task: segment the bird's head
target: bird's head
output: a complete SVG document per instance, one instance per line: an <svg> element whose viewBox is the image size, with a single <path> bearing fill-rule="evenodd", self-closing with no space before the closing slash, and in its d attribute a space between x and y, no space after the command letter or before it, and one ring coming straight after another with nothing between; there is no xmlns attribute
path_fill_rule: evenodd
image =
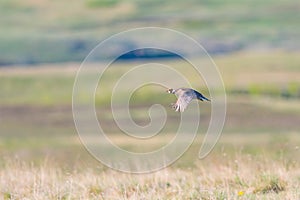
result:
<svg viewBox="0 0 300 200"><path fill-rule="evenodd" d="M175 92L175 90L171 88L166 91L167 92L171 94L174 94Z"/></svg>

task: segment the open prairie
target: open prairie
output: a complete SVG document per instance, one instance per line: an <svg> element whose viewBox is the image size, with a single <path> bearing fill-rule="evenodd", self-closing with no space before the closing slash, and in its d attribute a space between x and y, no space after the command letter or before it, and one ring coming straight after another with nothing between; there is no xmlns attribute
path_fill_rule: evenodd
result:
<svg viewBox="0 0 300 200"><path fill-rule="evenodd" d="M300 58L298 53L276 52L255 54L248 52L213 57L223 77L228 99L226 121L221 138L213 150L205 159L199 160L198 153L210 119L210 104L200 103L201 121L196 139L186 153L177 161L170 166L158 172L138 175L118 172L106 167L91 156L81 143L73 122L71 102L73 84L79 64L78 63L42 65L38 67L13 67L0 69L0 87L1 91L0 106L1 117L0 129L1 133L0 144L0 194L2 199L79 199L216 199L300 199L300 193L300 135L299 131L300 107L299 97L300 93L299 70ZM165 107L168 115L166 126L160 134L147 140L134 140L123 134L117 127L113 120L110 108L110 87L135 63L128 62L114 64L99 83L107 86L105 91L96 90L96 108L99 121L111 140L120 147L130 151L141 152L152 150L164 145L173 138L177 128L179 114L174 112L168 105L176 99L160 89L142 88L135 93L130 103L133 118L140 126L149 123L148 109L153 104L159 103ZM193 70L180 61L162 61L184 73L199 90L208 95L205 83L197 85L199 80L193 75ZM127 89L125 85L120 91L120 99L119 104L122 109L122 98ZM191 111L191 120L194 117Z"/></svg>
<svg viewBox="0 0 300 200"><path fill-rule="evenodd" d="M0 199L201 199L205 200L246 199L283 199L300 200L300 62L300 7L299 0L225 0L160 0L92 0L78 1L56 0L0 0ZM199 122L193 142L181 157L170 165L153 173L137 174L115 171L96 159L84 146L75 126L72 109L72 93L76 94L81 105L89 101L90 87L85 90L73 90L76 74L87 55L101 42L115 34L142 27L160 27L161 32L143 34L121 40L101 51L87 63L88 70L84 77L88 84L105 67L104 62L123 49L130 49L113 62L98 82L92 104L96 108L93 114L109 140L120 149L136 153L153 152L164 147L174 138L180 127L181 116L185 115L187 124L183 136L191 138L190 125ZM210 153L204 159L197 159L214 110L213 103L218 102L215 97L222 94L222 87L212 82L207 86L207 77L202 77L188 61L163 48L146 50L136 48L148 41L187 51L185 55L197 62L203 72L210 71L212 64L206 53L210 55L217 66L224 83L227 97L225 124L218 142ZM171 108L170 104L177 100L174 96L166 93L166 89L156 84L143 84L150 77L155 78L157 83L164 82L166 87L191 87L199 91L212 100L211 102L192 102L182 115ZM140 139L128 136L118 126L111 108L112 99L120 122L128 122L129 117L139 126L147 127L152 122L166 122L157 135L146 138L144 132L137 132L135 137L144 137ZM207 51L200 55L189 44L170 35L164 35L162 30L170 29L185 34L201 44ZM102 150L109 157L115 156L111 149L96 143L100 141L93 135L86 140L93 148ZM145 71L116 86L125 74L129 74L135 66L146 66L142 64L147 64ZM167 66L188 80L189 84L182 84L178 77L165 71L149 70L158 65ZM161 163L155 156L150 162ZM137 90L128 96L132 87ZM185 137L176 144L185 142ZM132 126L128 125L124 127L131 130ZM118 93L112 93L116 87Z"/></svg>

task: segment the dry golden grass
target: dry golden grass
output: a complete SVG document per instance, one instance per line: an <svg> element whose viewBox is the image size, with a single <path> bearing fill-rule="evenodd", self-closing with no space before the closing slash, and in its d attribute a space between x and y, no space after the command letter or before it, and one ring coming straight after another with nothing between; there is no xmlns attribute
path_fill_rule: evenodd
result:
<svg viewBox="0 0 300 200"><path fill-rule="evenodd" d="M43 67L0 69L1 94L0 155L0 199L254 199L300 199L300 166L299 153L300 149L299 124L299 98L295 97L290 99L267 97L263 96L263 91L256 96L251 94L244 96L232 95L228 92L227 121L221 139L212 153L205 159L200 161L196 159L203 135L199 136L195 143L181 159L173 165L155 173L139 175L126 174L105 168L100 164L96 163L84 149L78 139L73 123L70 103L73 83L79 63L68 63L63 68L59 65L47 65ZM215 59L220 69L227 89L251 89L252 83L259 87L268 84L276 88L278 84L287 88L291 82L298 90L299 86L299 54L283 53L285 54L234 55L225 58L219 57ZM108 136L112 141L121 147L132 149L136 147L137 142L132 142L115 133ZM169 140L171 135L164 135L140 144L142 150L153 148ZM123 72L131 63L121 67L112 68L105 79L108 86L112 85L112 79ZM112 131L111 119L108 110L104 107L98 110L106 113L105 118L101 118L105 124L105 129ZM209 116L209 109L202 105L201 118L203 124L208 124ZM135 114L138 120L148 120L139 112L147 109L141 103ZM196 76L191 71L185 70L186 76L201 87ZM181 63L174 63L174 68L183 69ZM50 156L50 160L43 161L44 156ZM21 159L13 159L17 154Z"/></svg>
<svg viewBox="0 0 300 200"><path fill-rule="evenodd" d="M45 161L42 166L36 166L16 160L8 160L0 171L0 198L3 199L299 199L300 195L300 168L299 163L288 163L283 159L274 161L265 157L258 157L241 155L228 158L224 155L220 158L214 157L217 155L213 155L202 161L197 161L196 167L184 169L170 167L155 173L138 175L128 174L117 172L109 169L103 170L93 168L84 168L76 167L71 171L65 171L49 161Z"/></svg>

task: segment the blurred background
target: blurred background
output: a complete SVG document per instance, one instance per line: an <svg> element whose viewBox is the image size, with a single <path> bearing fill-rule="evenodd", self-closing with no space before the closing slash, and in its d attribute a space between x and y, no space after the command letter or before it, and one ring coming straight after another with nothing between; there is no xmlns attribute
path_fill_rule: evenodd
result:
<svg viewBox="0 0 300 200"><path fill-rule="evenodd" d="M1 0L1 46L0 65L4 66L17 64L28 65L37 65L41 63L52 63L76 61L81 62L89 52L93 48L102 40L116 33L132 28L147 26L156 26L175 29L191 36L205 46L211 55L230 54L241 51L267 51L282 50L294 52L299 51L299 3L294 0L269 0L262 2L256 0L243 2L231 0L225 2L217 0L209 1L200 1L190 0L183 2L178 0L161 2L157 1L115 0L91 0L69 3L65 1L33 0ZM127 45L135 46L128 41Z"/></svg>
<svg viewBox="0 0 300 200"><path fill-rule="evenodd" d="M80 1L52 0L0 0L0 163L5 163L7 158L16 157L27 162L39 163L48 158L67 168L74 167L74 164L95 166L95 160L85 151L78 138L73 121L71 105L72 99L72 89L76 74L82 61L97 44L113 34L133 28L148 26L156 26L178 30L192 37L204 46L219 68L225 84L228 100L227 119L222 137L215 151L219 153L223 151L233 152L243 146L246 153L259 154L264 151L275 157L283 155L298 160L295 148L299 145L300 93L300 3L296 0L267 0L263 1L253 0L242 1L232 0L225 1L219 0L189 0L185 1L175 0L158 1L120 0L90 0ZM108 86L104 92L95 94L99 119L105 130L110 133L113 140L125 148L151 149L160 145L165 140L155 139L149 143L142 143L138 146L126 140L114 123L110 111L110 89L118 78L134 65L154 61L172 66L180 71L196 85L198 80L187 63L177 57L162 51L151 50L128 54L113 64L104 77L103 84ZM131 100L133 118L140 124L149 123L148 108L154 103L160 103L165 106L169 116L167 126L162 133L171 135L176 131L179 115L171 110L168 106L175 98L147 87L136 92ZM197 144L189 150L189 156L177 162L177 166L193 166L202 137L210 120L210 104L201 104L201 125ZM209 96L206 86L199 83L197 89ZM124 41L121 45L134 47L138 45L131 41Z"/></svg>

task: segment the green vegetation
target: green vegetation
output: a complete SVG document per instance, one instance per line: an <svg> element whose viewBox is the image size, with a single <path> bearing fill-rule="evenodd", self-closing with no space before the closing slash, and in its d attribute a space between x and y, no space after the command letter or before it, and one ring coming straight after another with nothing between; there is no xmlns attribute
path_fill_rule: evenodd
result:
<svg viewBox="0 0 300 200"><path fill-rule="evenodd" d="M278 52L255 54L248 52L225 56L215 56L214 59L219 68L225 83L226 91L229 98L236 96L235 98L240 96L253 97L296 100L300 98L300 81L297 80L300 75L299 67L300 59L299 54L295 53ZM21 105L70 105L72 100L72 92L76 74L76 70L79 65L74 63L65 68L57 64L43 67L33 67L15 68L11 70L5 70L0 71L0 104ZM96 96L96 104L101 107L109 105L112 90L119 78L134 66L142 63L132 63L117 63L112 65L104 74L99 83L100 88L97 89ZM158 87L145 86L136 91L131 99L132 103L141 105L148 104L151 98L151 103L159 102L163 104L174 100L168 95L161 96L165 89ZM199 76L194 74L194 69L189 65L182 61L161 61L160 63L168 65L182 73L185 77L189 77L189 80L193 87L202 91L208 96L208 91L204 83ZM127 94L128 90L127 85L122 85L119 91L119 103L124 102L124 94ZM168 77L170 83L174 83L172 87L176 84L176 77ZM140 79L146 78L148 74L144 74ZM94 75L94 71L92 69L90 77ZM87 93L82 93L83 99ZM94 67L101 67L100 63ZM54 69L48 72L49 67ZM204 62L202 66L207 66ZM162 78L165 75L161 74Z"/></svg>
<svg viewBox="0 0 300 200"><path fill-rule="evenodd" d="M87 3L88 6L91 7L109 7L114 6L120 1L116 0L88 0Z"/></svg>
<svg viewBox="0 0 300 200"><path fill-rule="evenodd" d="M156 26L172 28L191 35L204 45L211 53L218 52L220 48L225 52L230 52L242 49L250 50L263 48L268 49L278 48L283 49L299 49L296 45L300 31L297 21L300 17L298 0L278 1L260 1L256 0L238 1L234 0L224 1L216 0L199 2L195 0L181 1L162 1L116 0L99 0L77 1L70 5L69 1L55 1L43 0L39 1L29 0L1 0L0 5L0 65L13 64L34 64L42 62L82 61L89 51L97 44L105 38L126 29L144 26Z"/></svg>
<svg viewBox="0 0 300 200"><path fill-rule="evenodd" d="M299 123L300 99L299 4L296 0L261 1L215 0L160 1L120 0L55 1L45 0L0 0L0 66L15 64L15 66L0 67L0 199L177 199L300 199L300 160L299 156L300 146ZM202 160L198 160L198 153L211 118L211 104L200 102L201 119L197 137L186 153L177 161L167 168L151 174L136 175L117 172L106 167L91 156L81 143L74 124L72 112L72 94L74 81L81 62L90 50L103 39L124 30L143 26L157 26L171 28L184 32L203 44L212 56L220 71L225 85L227 97L227 119L221 138L209 156ZM146 85L137 89L129 99L130 113L134 121L141 126L150 124L149 109L153 104L162 104L168 116L166 124L159 134L149 139L142 140L126 136L116 125L110 108L112 91L119 79L133 67L143 63L143 61L125 62L117 61L103 75L95 91L96 112L100 125L112 142L121 148L129 151L142 152L152 151L167 144L173 138L179 126L180 114L170 109L170 103L175 102L175 97L164 92L165 88L154 85ZM165 60L158 62L172 67L189 80L191 86L209 97L209 92L204 80L188 63L181 60ZM124 119L126 110L127 96L132 86L130 82L121 83L116 96L117 111ZM149 71L132 78L143 81L151 75L163 80L168 80L168 87L189 86L178 83L178 78L165 72ZM100 63L90 63L90 70L86 75L87 80L98 75L96 70L104 66ZM192 102L185 113L193 121L196 117L194 110L197 102ZM198 60L204 70L210 66L207 60L200 56ZM86 103L88 90L79 92L80 99ZM161 120L160 114L156 112L152 119ZM136 45L127 40L124 45ZM167 38L166 42L173 43L172 38Z"/></svg>
<svg viewBox="0 0 300 200"><path fill-rule="evenodd" d="M73 122L71 105L73 84L79 64L56 64L37 67L5 68L0 69L0 109L1 115L0 130L1 134L0 143L0 198L30 198L34 196L41 199L78 198L90 199L119 197L124 199L155 197L164 199L173 197L199 199L280 199L284 198L297 199L299 195L299 146L300 142L298 121L300 112L299 93L299 57L298 53L268 52L258 54L247 52L213 57L223 77L228 96L227 113L227 121L221 138L211 154L203 160L197 159L199 149L210 118L210 104L201 103L201 124L197 138L187 152L171 166L153 174L139 175L120 174L98 163L83 147L77 135ZM113 122L113 118L109 107L111 91L117 80L133 66L141 63L115 63L113 67L109 68L99 83L100 87L96 90L96 105L98 118L104 131L109 132L108 137L118 146L129 151L142 152L153 150L164 145L173 138L178 126L179 115L168 106L175 98L165 93L165 88L147 86L139 88L132 96L130 102L132 118L141 126L149 123L148 108L157 103L164 105L169 118L161 134L148 140L135 140L124 135ZM173 67L187 77L193 86L209 95L204 83L185 62L170 60L162 63ZM125 95L128 91L128 85L124 84L120 88L117 102L120 110L124 109ZM195 117L191 106L187 111L191 118ZM92 67L89 76L94 76L96 68ZM144 74L137 78L143 79L150 74ZM87 94L83 91L81 95L83 100ZM175 84L177 80L170 78L170 82ZM164 78L166 74L159 74Z"/></svg>

